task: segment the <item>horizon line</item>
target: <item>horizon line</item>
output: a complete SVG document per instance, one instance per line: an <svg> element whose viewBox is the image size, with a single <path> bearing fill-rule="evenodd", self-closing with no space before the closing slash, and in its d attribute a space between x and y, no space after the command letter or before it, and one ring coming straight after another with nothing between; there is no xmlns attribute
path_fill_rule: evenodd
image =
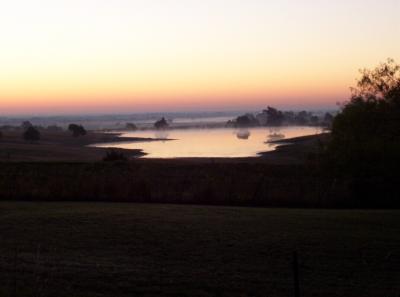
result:
<svg viewBox="0 0 400 297"><path fill-rule="evenodd" d="M54 113L50 112L36 113L24 113L0 114L0 118L23 118L30 117L32 118L37 117L41 118L50 117L90 117L113 116L145 115L177 114L209 114L226 113L224 114L233 113L249 113L260 112L265 109L269 106L276 108L283 111L320 111L335 111L339 109L338 105L334 106L304 107L280 108L273 105L267 105L262 108L251 108L231 109L225 110L221 109L209 110L206 109L197 111L198 110L168 110L146 111L128 112L118 111L104 112L100 111L90 112L76 112Z"/></svg>

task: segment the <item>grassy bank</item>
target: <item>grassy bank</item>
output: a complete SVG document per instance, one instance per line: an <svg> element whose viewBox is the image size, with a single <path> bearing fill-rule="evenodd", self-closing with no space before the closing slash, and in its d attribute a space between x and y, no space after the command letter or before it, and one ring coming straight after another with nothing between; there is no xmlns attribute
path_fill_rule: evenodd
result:
<svg viewBox="0 0 400 297"><path fill-rule="evenodd" d="M293 296L292 251L298 250L300 262L300 276L302 296L369 296L377 297L397 296L400 289L400 213L396 211L316 210L261 209L249 208L130 204L74 203L24 203L2 202L0 206L0 231L2 242L0 246L0 296L111 296L115 297L130 296Z"/></svg>
<svg viewBox="0 0 400 297"><path fill-rule="evenodd" d="M23 130L21 129L14 131L2 131L2 136L0 139L0 161L7 162L38 162L77 161L98 161L103 158L107 150L103 148L88 147L90 145L100 143L106 143L126 141L132 142L139 141L157 141L160 139L128 137L121 139L117 133L106 133L89 131L87 135L78 137L73 137L69 131L54 131L40 130L41 138L39 141L32 142L24 140L22 136ZM125 150L119 149L129 157L135 157L142 156L145 154L139 149Z"/></svg>
<svg viewBox="0 0 400 297"><path fill-rule="evenodd" d="M397 174L383 176L359 175L344 175L332 171L333 167L322 159L321 146L330 136L326 134L309 136L284 141L286 143L293 141L291 145L284 144L275 151L263 154L258 158L203 158L154 160L146 159L132 159L128 162L101 162L106 150L86 147L83 145L95 141L114 141L117 135L101 134L87 134L86 139L57 134L51 136L51 143L46 144L49 140L44 137L40 144L30 143L16 143L17 148L12 149L13 156L18 155L25 162L17 161L12 157L7 161L0 161L0 200L29 201L94 201L163 203L282 207L363 208L399 208L400 204L396 194L397 190ZM8 142L0 144L0 155L6 156ZM130 150L125 154L129 157L136 150ZM35 147L31 152L29 147Z"/></svg>

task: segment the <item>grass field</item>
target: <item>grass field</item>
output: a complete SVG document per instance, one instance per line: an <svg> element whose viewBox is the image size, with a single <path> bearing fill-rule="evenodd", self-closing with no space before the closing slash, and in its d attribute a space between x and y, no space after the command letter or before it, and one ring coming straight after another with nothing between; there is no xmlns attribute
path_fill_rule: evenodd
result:
<svg viewBox="0 0 400 297"><path fill-rule="evenodd" d="M398 297L400 292L400 211L268 209L258 208L188 206L151 204L60 203L1 202L0 207L0 296L77 296L81 297L108 296L293 296L293 277L291 265L293 250L298 251L300 263L301 296L351 296Z"/></svg>
<svg viewBox="0 0 400 297"><path fill-rule="evenodd" d="M105 143L122 141L118 134L105 133L89 131L88 134L82 137L72 137L71 133L67 131L52 131L40 130L41 136L40 141L34 142L25 141L22 136L22 129L14 131L0 131L3 135L0 138L0 162L55 162L64 161L68 162L83 161L100 161L105 155L107 149L90 147L88 146L97 143ZM143 152L139 149L125 150L122 149L118 151L125 153L128 157L142 156ZM127 141L153 141L153 139L123 138Z"/></svg>

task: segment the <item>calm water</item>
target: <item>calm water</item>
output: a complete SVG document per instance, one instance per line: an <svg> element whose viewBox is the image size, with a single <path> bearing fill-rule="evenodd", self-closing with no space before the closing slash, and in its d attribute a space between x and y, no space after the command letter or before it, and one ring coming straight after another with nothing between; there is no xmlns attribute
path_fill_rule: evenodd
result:
<svg viewBox="0 0 400 297"><path fill-rule="evenodd" d="M257 153L274 150L277 145L266 143L269 139L288 138L307 135L312 135L320 132L320 130L314 127L287 127L272 130L267 128L235 129L194 129L180 130L158 131L140 131L125 133L122 137L165 138L174 139L167 141L139 142L131 142L108 144L100 144L95 146L102 147L133 149L142 149L146 154L145 158L175 158L198 157L248 157L257 156Z"/></svg>

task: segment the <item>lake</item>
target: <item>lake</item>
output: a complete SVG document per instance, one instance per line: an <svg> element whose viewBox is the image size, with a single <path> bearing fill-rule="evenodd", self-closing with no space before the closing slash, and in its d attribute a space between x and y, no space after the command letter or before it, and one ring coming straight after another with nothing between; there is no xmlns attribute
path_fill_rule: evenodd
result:
<svg viewBox="0 0 400 297"><path fill-rule="evenodd" d="M147 130L123 133L121 140L125 137L158 138L172 139L174 140L138 142L125 142L102 144L95 145L99 147L133 149L141 149L147 154L144 158L180 158L203 157L224 157L228 158L237 157L255 157L259 153L274 150L277 145L267 142L270 140L289 138L316 134L321 132L321 128L311 127L283 127L281 128L260 128L238 129L227 128L215 129L181 129L161 131Z"/></svg>

